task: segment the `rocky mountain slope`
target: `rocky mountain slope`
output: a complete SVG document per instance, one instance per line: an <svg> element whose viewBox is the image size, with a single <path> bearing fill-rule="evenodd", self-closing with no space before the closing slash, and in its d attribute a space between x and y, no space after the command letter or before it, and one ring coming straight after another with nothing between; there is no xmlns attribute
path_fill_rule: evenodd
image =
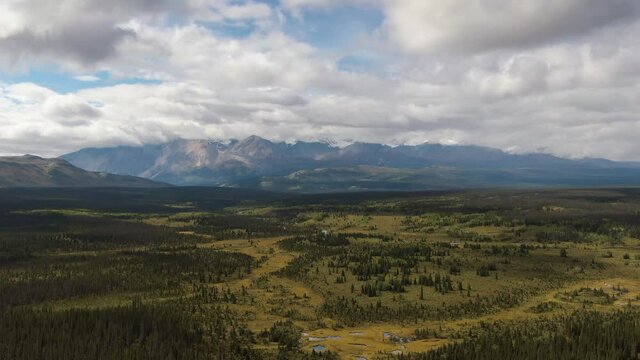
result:
<svg viewBox="0 0 640 360"><path fill-rule="evenodd" d="M461 188L514 186L600 186L640 184L640 164L616 162L600 159L571 160L544 154L511 154L495 149L477 146L449 146L429 143L413 146L406 145L394 147L382 144L356 143L343 147L339 147L320 142L297 142L293 144L273 142L254 135L243 140L221 142L202 140L178 140L165 144L136 147L91 148L65 155L61 158L85 170L137 176L178 185L237 186L290 191L338 191L343 190Z"/></svg>

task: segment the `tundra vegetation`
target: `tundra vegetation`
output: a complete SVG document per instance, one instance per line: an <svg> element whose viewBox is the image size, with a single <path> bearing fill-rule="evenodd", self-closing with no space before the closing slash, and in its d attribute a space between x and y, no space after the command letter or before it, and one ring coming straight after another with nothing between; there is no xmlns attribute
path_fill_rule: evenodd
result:
<svg viewBox="0 0 640 360"><path fill-rule="evenodd" d="M283 195L224 189L183 188L179 189L101 189L70 191L62 189L0 190L0 359L502 359L636 359L640 352L640 189L601 189L334 194L318 195Z"/></svg>

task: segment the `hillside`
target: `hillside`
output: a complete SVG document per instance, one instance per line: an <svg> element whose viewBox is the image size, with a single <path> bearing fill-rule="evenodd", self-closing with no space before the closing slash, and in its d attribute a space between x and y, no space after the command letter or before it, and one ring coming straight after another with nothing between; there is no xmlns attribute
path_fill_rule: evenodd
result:
<svg viewBox="0 0 640 360"><path fill-rule="evenodd" d="M15 157L0 157L0 187L162 187L168 185L137 177L124 175L115 175L98 172L89 172L74 166L62 159L46 159L30 155Z"/></svg>

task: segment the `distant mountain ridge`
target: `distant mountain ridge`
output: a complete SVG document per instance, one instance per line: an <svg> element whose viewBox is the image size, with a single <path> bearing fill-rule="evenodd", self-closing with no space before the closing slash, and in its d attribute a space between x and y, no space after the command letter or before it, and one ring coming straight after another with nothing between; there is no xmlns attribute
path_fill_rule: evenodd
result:
<svg viewBox="0 0 640 360"><path fill-rule="evenodd" d="M332 191L347 190L461 188L515 186L559 186L640 185L640 165L636 163L617 162L601 159L588 159L574 160L561 158L546 154L510 154L497 149L471 145L448 145L432 144L392 146L360 142L340 147L321 142L297 142L292 144L270 141L257 136L251 136L242 140L219 141L197 140L176 140L165 144L106 148L88 148L60 157L85 170L137 176L177 185L238 186L287 191Z"/></svg>
<svg viewBox="0 0 640 360"><path fill-rule="evenodd" d="M31 155L10 157L0 157L0 188L13 187L162 187L168 185L137 177L125 175L116 175L104 173L86 171L77 167L62 159L46 159Z"/></svg>

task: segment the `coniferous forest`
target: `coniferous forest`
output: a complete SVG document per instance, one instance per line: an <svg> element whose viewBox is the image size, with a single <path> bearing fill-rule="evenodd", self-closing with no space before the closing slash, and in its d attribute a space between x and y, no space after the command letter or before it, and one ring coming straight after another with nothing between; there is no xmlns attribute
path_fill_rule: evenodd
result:
<svg viewBox="0 0 640 360"><path fill-rule="evenodd" d="M230 189L170 188L148 190L96 189L73 192L64 189L0 190L0 359L486 359L640 359L640 189L432 192L305 195L255 194Z"/></svg>

